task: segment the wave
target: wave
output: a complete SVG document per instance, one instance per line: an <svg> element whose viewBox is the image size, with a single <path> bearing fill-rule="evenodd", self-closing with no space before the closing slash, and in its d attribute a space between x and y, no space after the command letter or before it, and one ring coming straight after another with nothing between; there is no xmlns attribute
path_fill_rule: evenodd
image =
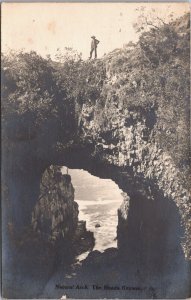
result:
<svg viewBox="0 0 191 300"><path fill-rule="evenodd" d="M105 198L103 199L102 197L98 197L98 199L96 200L89 200L75 199L76 202L81 206L88 206L100 204L98 205L104 205L112 203L118 203L120 207L120 203L123 202L118 200L105 199Z"/></svg>

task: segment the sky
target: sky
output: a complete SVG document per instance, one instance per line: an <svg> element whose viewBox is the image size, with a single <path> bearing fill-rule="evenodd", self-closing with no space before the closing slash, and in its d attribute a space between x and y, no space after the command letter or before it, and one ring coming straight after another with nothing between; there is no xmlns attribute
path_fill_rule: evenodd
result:
<svg viewBox="0 0 191 300"><path fill-rule="evenodd" d="M159 16L165 18L169 12L173 12L175 17L181 16L184 12L189 11L189 3L124 3L2 3L2 51L5 52L9 49L29 51L33 50L44 57L49 54L53 59L59 47L62 53L65 47L71 47L82 54L83 59L87 59L90 51L91 36L95 35L100 42L98 46L98 58L109 52L117 48L121 48L130 41L136 41L138 37L133 27L133 23L136 21L139 14L136 9L144 5L147 10L155 8Z"/></svg>

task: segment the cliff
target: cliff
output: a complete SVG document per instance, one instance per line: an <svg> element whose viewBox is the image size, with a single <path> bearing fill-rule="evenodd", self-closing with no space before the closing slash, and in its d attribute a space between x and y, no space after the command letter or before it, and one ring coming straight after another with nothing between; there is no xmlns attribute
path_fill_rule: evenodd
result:
<svg viewBox="0 0 191 300"><path fill-rule="evenodd" d="M189 119L189 75L189 16L185 15L176 22L142 34L137 45L127 45L122 49L116 50L100 59L93 61L77 60L71 56L61 63L43 59L35 53L20 53L3 57L3 178L6 201L3 201L3 219L4 239L9 235L10 223L18 234L31 223L31 216L39 197L41 176L50 165L63 165L73 168L82 168L99 177L113 179L127 196L119 211L118 244L120 255L127 264L127 269L134 270L135 283L144 278L148 281L152 279L164 297L181 297L189 294L190 287L188 281L190 269L189 261L191 245L189 233L191 227L190 218ZM49 220L52 225L44 226L51 238L61 233L62 221L55 211ZM48 195L35 209L34 217L39 220L38 211L47 200ZM74 204L70 211L76 223ZM72 229L67 220L62 226ZM33 219L33 225L38 227L37 222ZM45 212L50 216L49 207ZM163 289L164 280L167 283Z"/></svg>

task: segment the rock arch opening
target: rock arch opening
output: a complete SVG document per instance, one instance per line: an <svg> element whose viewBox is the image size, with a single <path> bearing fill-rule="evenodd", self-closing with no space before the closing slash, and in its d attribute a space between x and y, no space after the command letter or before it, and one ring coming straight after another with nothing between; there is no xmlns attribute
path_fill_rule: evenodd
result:
<svg viewBox="0 0 191 300"><path fill-rule="evenodd" d="M72 271L69 270L65 279L59 275L59 282L68 282L75 285L80 279L81 285L86 281L91 287L95 280L101 287L103 282L107 283L108 289L115 286L117 287L126 282L131 286L140 288L136 297L140 297L144 295L153 298L172 296L176 291L163 286L169 279L172 286L177 285L179 291L184 292L180 288L185 279L186 269L183 252L181 246L181 238L183 231L179 212L175 204L161 193L152 182L148 182L141 179L134 178L130 185L126 186L126 180L127 172L118 171L112 172L112 168L109 168L109 174L106 167L106 173L98 172L98 168L94 174L99 174L103 177L115 179L120 185L130 196L123 197L123 202L118 212L117 221L117 248L114 250L108 249L108 242L110 239L106 241L105 249L103 249L103 244L92 247L91 252L88 248L89 255L84 257L81 269L76 270L74 264ZM88 187L89 181L91 186L92 182L87 176L83 176L85 171L73 170L69 171L74 187L81 186L81 193L87 202L89 198L100 197ZM95 213L95 209L80 206L81 194L77 192L75 198L79 205L79 210L81 209L90 216ZM128 293L124 290L123 292L116 292L116 297L123 297ZM99 291L95 295L109 295L106 287L104 292ZM50 294L49 288L55 281L55 277L47 288ZM100 221L93 219L93 227ZM115 268L115 276L112 278L108 273L113 273ZM127 297L132 297L134 292L129 292ZM85 186L85 194L83 190L83 183ZM73 291L68 294L72 297ZM174 275L175 269L179 271ZM82 290L79 295L84 295ZM64 167L62 173L66 173ZM75 181L75 175L79 178ZM94 227L86 228L92 230ZM59 274L63 273L62 269Z"/></svg>
<svg viewBox="0 0 191 300"><path fill-rule="evenodd" d="M86 221L86 228L94 233L95 243L93 250L97 250L102 252L108 248L113 247L117 248L117 234L118 214L117 212L123 200L122 190L110 179L102 179L98 177L92 175L88 172L83 170L77 169L69 169L68 172L70 174L75 191L75 200L79 206L79 220L83 220ZM66 169L64 166L62 169L62 173L66 173Z"/></svg>
<svg viewBox="0 0 191 300"><path fill-rule="evenodd" d="M153 180L149 179L144 176L136 174L132 167L124 167L106 163L92 157L89 146L83 150L75 149L71 149L64 153L62 160L57 159L61 165L65 165L71 168L76 168L86 170L91 174L100 178L110 179L114 181L123 192L128 194L129 197L124 198L122 206L118 213L117 240L118 250L112 253L107 251L100 257L96 251L93 251L87 262L78 276L84 276L84 280L98 280L98 277L103 278L101 274L91 277L90 275L95 273L95 269L100 268L97 264L97 260L102 262L102 267L113 272L110 267L117 268L120 281L125 279L131 286L136 286L141 284L141 288L144 288L143 283L147 285L151 282L156 286L157 297L166 296L170 296L177 293L176 290L169 289L169 285L165 290L162 287L165 281L170 281L172 286L177 287L177 291L185 291L185 285L188 286L185 279L188 273L188 265L186 264L181 246L181 237L184 233L179 210L174 202L161 191ZM15 202L15 207L20 210L20 219L16 214L16 219L21 227L29 224L31 213L38 199L38 192L40 188L41 177L46 167L40 168L31 168L17 169L17 188L19 193L14 194L14 186L10 185L11 195ZM63 254L62 246L66 244L56 247L62 250L57 252L53 249L54 254ZM67 224L66 228L70 227L70 216L67 220ZM25 205L27 200L31 200L29 206ZM8 180L15 178L14 172ZM23 206L17 205L23 199ZM29 217L22 220L22 214ZM75 215L75 211L70 211L71 216ZM142 289L138 296L143 297ZM115 294L119 297L127 294ZM56 213L56 219L59 219L59 214ZM43 246L37 243L37 248ZM68 251L68 246L66 246L66 254ZM107 274L104 272L104 279ZM49 249L50 254L53 250ZM37 252L32 255L38 255Z"/></svg>

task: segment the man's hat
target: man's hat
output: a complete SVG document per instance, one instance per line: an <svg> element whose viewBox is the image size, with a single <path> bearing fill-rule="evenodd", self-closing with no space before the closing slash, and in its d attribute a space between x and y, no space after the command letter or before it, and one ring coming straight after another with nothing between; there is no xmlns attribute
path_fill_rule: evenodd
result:
<svg viewBox="0 0 191 300"><path fill-rule="evenodd" d="M95 36L91 36L91 38L95 38Z"/></svg>

